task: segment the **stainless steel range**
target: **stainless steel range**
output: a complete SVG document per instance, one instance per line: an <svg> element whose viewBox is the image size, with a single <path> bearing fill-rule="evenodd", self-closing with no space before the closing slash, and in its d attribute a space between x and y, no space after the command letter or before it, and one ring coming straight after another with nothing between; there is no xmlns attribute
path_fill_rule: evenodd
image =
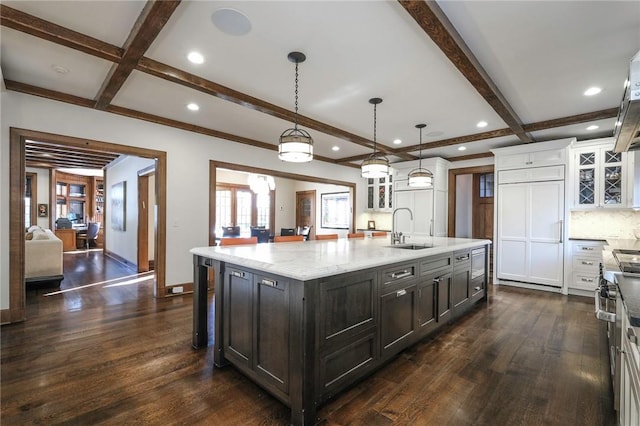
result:
<svg viewBox="0 0 640 426"><path fill-rule="evenodd" d="M632 250L614 249L612 252L615 259L621 272L626 276L640 276L640 251Z"/></svg>
<svg viewBox="0 0 640 426"><path fill-rule="evenodd" d="M615 274L609 274L605 277L602 264L600 264L600 272L599 285L595 292L595 313L597 318L607 322L607 330L609 349L610 371L614 395L614 407L617 412L620 408L620 374L622 358L621 356L622 334L622 326L621 322L623 313L622 301L615 280Z"/></svg>

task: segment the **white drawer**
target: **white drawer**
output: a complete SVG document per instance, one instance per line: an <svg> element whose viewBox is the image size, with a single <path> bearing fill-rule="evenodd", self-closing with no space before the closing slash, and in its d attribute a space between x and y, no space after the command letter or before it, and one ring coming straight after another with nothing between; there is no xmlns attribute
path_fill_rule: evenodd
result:
<svg viewBox="0 0 640 426"><path fill-rule="evenodd" d="M573 270L578 270L588 272L593 272L597 274L599 273L599 265L601 261L599 257L579 256L574 256L572 259L572 264Z"/></svg>
<svg viewBox="0 0 640 426"><path fill-rule="evenodd" d="M573 241L572 243L574 255L593 255L594 257L601 258L602 254L602 250L606 242L592 241Z"/></svg>
<svg viewBox="0 0 640 426"><path fill-rule="evenodd" d="M598 273L593 274L587 273L577 272L572 273L572 279L570 287L585 290L595 290L598 284Z"/></svg>

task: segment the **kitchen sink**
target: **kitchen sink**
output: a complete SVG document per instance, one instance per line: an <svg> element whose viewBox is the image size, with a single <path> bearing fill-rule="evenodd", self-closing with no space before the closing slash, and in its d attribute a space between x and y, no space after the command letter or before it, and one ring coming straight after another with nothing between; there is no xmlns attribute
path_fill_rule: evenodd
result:
<svg viewBox="0 0 640 426"><path fill-rule="evenodd" d="M431 248L433 247L433 245L427 244L400 244L396 245L393 245L388 247L394 248L412 250L418 250L422 249Z"/></svg>

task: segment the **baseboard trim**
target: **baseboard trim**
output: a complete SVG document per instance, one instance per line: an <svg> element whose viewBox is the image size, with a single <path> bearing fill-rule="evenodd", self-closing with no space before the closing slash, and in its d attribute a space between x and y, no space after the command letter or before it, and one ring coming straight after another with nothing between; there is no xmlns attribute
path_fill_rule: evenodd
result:
<svg viewBox="0 0 640 426"><path fill-rule="evenodd" d="M136 270L137 272L137 264L130 261L108 250L105 250L104 253L107 256L127 266Z"/></svg>
<svg viewBox="0 0 640 426"><path fill-rule="evenodd" d="M502 279L498 279L493 284L496 285L510 286L529 289L534 290L550 292L555 293L562 293L562 288L548 285L528 283L516 281Z"/></svg>
<svg viewBox="0 0 640 426"><path fill-rule="evenodd" d="M3 309L1 310L0 311L0 324L2 325L11 323L11 313L9 309Z"/></svg>

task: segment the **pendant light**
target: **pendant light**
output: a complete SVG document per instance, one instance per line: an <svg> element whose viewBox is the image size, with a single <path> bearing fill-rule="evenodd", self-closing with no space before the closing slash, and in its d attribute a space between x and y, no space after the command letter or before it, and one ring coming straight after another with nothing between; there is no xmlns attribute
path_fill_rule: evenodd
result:
<svg viewBox="0 0 640 426"><path fill-rule="evenodd" d="M432 172L427 169L423 168L421 164L422 160L422 130L427 124L418 124L414 126L420 130L420 143L419 166L417 169L413 169L408 175L408 183L409 187L413 187L422 188L431 187L433 183L433 176Z"/></svg>
<svg viewBox="0 0 640 426"><path fill-rule="evenodd" d="M313 140L307 131L298 128L298 64L306 61L306 56L300 52L292 52L288 54L288 60L295 63L295 106L294 127L286 130L281 135L279 141L279 158L284 161L291 162L310 162L313 158Z"/></svg>
<svg viewBox="0 0 640 426"><path fill-rule="evenodd" d="M364 160L361 166L361 176L365 178L375 178L386 177L389 173L389 159L381 153L376 153L376 132L377 116L376 118L377 105L382 102L382 98L370 98L369 103L374 105L374 138L373 153L368 158Z"/></svg>

